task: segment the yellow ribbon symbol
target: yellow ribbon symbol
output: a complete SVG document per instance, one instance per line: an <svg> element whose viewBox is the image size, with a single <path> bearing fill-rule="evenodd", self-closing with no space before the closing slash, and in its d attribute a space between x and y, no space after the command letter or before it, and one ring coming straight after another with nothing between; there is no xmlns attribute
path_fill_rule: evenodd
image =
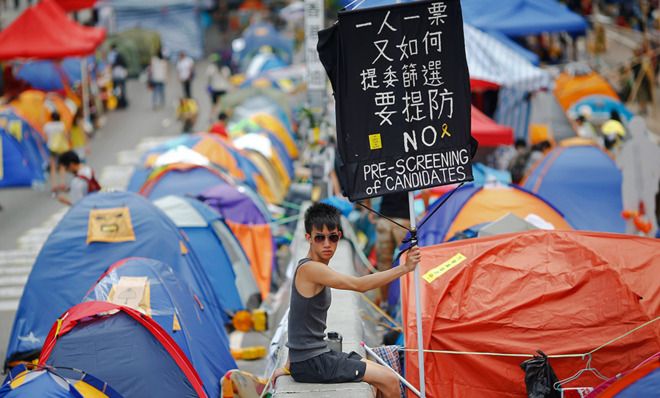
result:
<svg viewBox="0 0 660 398"><path fill-rule="evenodd" d="M448 126L445 122L443 125L442 123L442 130L441 139L447 136L451 137L451 133L448 130Z"/></svg>

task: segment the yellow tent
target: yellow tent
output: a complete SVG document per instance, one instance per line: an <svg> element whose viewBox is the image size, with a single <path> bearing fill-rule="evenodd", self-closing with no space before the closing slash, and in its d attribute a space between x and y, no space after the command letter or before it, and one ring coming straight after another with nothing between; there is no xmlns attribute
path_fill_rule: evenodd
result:
<svg viewBox="0 0 660 398"><path fill-rule="evenodd" d="M298 159L298 149L293 139L281 121L272 115L262 112L250 115L250 119L266 130L273 133L285 145L287 152L292 159Z"/></svg>

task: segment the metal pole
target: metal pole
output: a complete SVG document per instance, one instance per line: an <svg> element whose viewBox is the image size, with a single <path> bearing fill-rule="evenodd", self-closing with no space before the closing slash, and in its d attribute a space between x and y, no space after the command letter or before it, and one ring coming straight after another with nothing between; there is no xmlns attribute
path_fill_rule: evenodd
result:
<svg viewBox="0 0 660 398"><path fill-rule="evenodd" d="M422 316L420 292L420 282L419 267L417 267L414 272L414 286L415 294L416 316L417 334L418 356L419 377L420 385L420 398L426 398L425 391L425 373L423 343L423 337ZM416 230L416 220L414 208L414 191L408 191L409 211L411 230Z"/></svg>
<svg viewBox="0 0 660 398"><path fill-rule="evenodd" d="M402 383L414 393L419 397L421 393L409 382L392 368L381 358L369 347L363 342L360 343L365 349L365 351L375 359L378 363L392 371Z"/></svg>
<svg viewBox="0 0 660 398"><path fill-rule="evenodd" d="M82 96L82 100L84 127L91 124L90 116L89 103L89 98L88 85L89 81L87 56L82 57L81 64L81 74Z"/></svg>

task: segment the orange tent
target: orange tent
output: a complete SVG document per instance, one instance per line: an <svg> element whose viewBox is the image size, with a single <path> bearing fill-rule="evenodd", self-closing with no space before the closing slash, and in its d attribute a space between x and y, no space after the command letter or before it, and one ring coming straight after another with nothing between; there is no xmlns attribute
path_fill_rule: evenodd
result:
<svg viewBox="0 0 660 398"><path fill-rule="evenodd" d="M554 93L561 107L566 111L570 108L570 106L584 97L597 94L607 96L617 100L619 99L616 93L605 79L597 73L594 72L586 75L574 76L563 73L556 79Z"/></svg>
<svg viewBox="0 0 660 398"><path fill-rule="evenodd" d="M421 276L422 318L425 349L457 352L507 354L533 354L539 349L550 355L587 353L616 338L623 337L604 346L592 354L592 365L607 377L629 369L660 350L660 322L651 323L625 336L628 332L660 316L660 297L657 293L657 279L660 274L660 240L624 235L575 231L537 231L458 241L422 248ZM426 386L429 397L526 397L523 371L518 367L525 357L475 354L429 353L425 354ZM416 326L412 272L403 279L403 309L407 348L416 349ZM550 363L560 380L573 375L585 366L585 360L579 357L550 358ZM406 352L407 377L414 385L419 386L416 351ZM601 381L587 372L568 387L598 385Z"/></svg>

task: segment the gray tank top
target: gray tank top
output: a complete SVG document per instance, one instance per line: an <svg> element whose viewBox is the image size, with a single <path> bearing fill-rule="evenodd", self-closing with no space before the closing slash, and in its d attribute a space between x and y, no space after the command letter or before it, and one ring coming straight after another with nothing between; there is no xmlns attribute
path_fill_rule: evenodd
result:
<svg viewBox="0 0 660 398"><path fill-rule="evenodd" d="M291 292L288 327L288 340L289 356L290 362L301 362L324 353L330 351L324 338L325 336L327 313L331 303L331 290L325 286L318 294L310 298L306 298L299 293L295 285L295 280L299 267L312 259L304 257L298 264L294 274Z"/></svg>

